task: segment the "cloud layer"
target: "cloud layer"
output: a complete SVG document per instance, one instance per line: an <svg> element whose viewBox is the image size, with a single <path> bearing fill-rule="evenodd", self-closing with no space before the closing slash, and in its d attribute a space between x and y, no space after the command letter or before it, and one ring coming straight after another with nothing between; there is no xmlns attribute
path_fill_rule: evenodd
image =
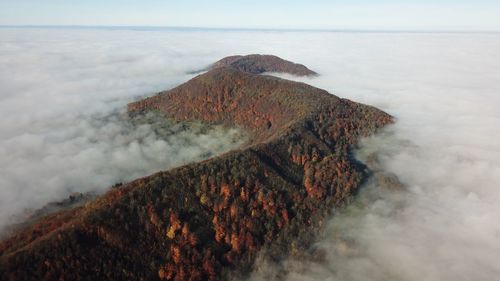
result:
<svg viewBox="0 0 500 281"><path fill-rule="evenodd" d="M398 176L406 188L400 192L386 189L371 181L361 193L355 204L333 217L313 249L325 256L321 261L299 261L291 259L283 263L281 270L289 271L286 280L495 280L500 273L500 208L498 204L500 197L500 117L500 87L496 81L500 81L500 35L460 34L337 34L325 39L328 49L315 54L325 57L318 67L323 76L312 82L339 95L378 106L396 116L398 122L384 133L363 142L357 155L364 161L368 154L376 152L383 169ZM276 269L263 264L263 269L254 275L255 280L276 276Z"/></svg>
<svg viewBox="0 0 500 281"><path fill-rule="evenodd" d="M321 262L286 260L290 280L495 280L500 273L500 188L500 84L500 36L496 34L461 34L234 32L91 30L14 30L2 29L0 46L0 213L8 214L61 197L70 188L85 185L88 189L105 187L121 176L144 172L172 165L164 155L171 155L174 146L150 128L129 128L118 116L128 100L173 86L189 78L188 73L228 55L254 53L269 53L302 63L320 73L320 77L302 80L340 96L377 106L396 116L398 122L383 134L366 140L358 152L361 160L370 152L378 152L381 168L398 176L405 186L402 192L387 191L373 183L366 186L355 204L333 217L315 246L325 254ZM208 148L201 146L211 141L193 139L183 159L192 159L192 148L199 155ZM204 136L217 145L221 138L219 130ZM252 278L270 277L259 271ZM276 268L271 268L266 272L272 275Z"/></svg>
<svg viewBox="0 0 500 281"><path fill-rule="evenodd" d="M142 48L144 42L134 47L137 37L124 42L126 34L107 33L103 31L83 32L35 30L0 30L3 39L0 44L0 229L7 224L17 222L27 210L39 208L47 203L65 198L74 192L103 192L115 183L128 181L154 172L216 155L242 144L246 140L240 131L217 126L205 127L195 124L181 126L171 124L157 116L145 116L131 120L125 111L126 104L138 96L151 95L158 91L171 87L190 77L185 74L193 66L200 67L200 63L190 65L190 54L177 54L180 47L160 51L153 48Z"/></svg>

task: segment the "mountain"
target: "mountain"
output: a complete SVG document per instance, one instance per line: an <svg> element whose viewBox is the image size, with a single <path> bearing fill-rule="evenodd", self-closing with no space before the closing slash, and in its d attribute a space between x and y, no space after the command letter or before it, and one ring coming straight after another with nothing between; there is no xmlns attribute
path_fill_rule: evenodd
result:
<svg viewBox="0 0 500 281"><path fill-rule="evenodd" d="M175 88L128 105L129 114L139 114L152 110L161 112L174 121L196 120L241 128L249 134L249 141L240 148L210 159L154 174L117 187L83 206L50 214L0 243L0 280L6 280L221 280L249 272L259 252L276 259L302 252L311 243L315 233L331 210L347 203L367 176L365 167L352 158L349 150L363 137L392 122L391 116L373 107L342 99L309 85L220 65ZM262 61L262 57L257 57L255 63Z"/></svg>
<svg viewBox="0 0 500 281"><path fill-rule="evenodd" d="M230 56L222 59L212 65L211 69L227 67L254 74L260 74L266 72L278 72L287 73L299 76L313 76L318 74L304 66L304 65L291 62L272 55L267 55L251 54L253 55L240 56L242 55Z"/></svg>

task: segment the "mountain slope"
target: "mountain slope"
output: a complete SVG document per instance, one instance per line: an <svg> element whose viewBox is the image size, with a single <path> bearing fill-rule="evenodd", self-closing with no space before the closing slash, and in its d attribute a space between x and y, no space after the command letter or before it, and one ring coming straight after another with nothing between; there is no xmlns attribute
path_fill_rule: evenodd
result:
<svg viewBox="0 0 500 281"><path fill-rule="evenodd" d="M82 207L50 215L6 240L0 243L0 280L52 280L58 278L66 280L84 279L95 280L220 280L238 272L243 273L250 269L258 252L264 249L276 259L289 252L298 252L309 243L315 231L332 207L341 206L347 202L365 177L364 167L350 158L350 149L361 138L390 123L391 117L378 109L333 96L323 90L304 84L268 76L255 75L229 67L218 67L173 89L129 105L129 112L136 114L150 110L158 110L174 120L198 120L240 127L249 133L250 141L241 148L205 161L188 165L142 178L110 191L96 200Z"/></svg>

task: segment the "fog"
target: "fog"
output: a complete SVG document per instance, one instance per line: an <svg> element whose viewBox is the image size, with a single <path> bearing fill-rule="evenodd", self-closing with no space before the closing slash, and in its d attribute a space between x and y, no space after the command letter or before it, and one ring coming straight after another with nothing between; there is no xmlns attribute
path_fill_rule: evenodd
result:
<svg viewBox="0 0 500 281"><path fill-rule="evenodd" d="M243 132L236 129L217 126L204 127L199 123L176 125L156 115L138 116L131 120L126 112L126 104L141 96L152 95L190 78L190 56L176 54L177 48L158 51L153 48L141 49L145 41L134 47L135 37L124 44L122 36L100 32L85 32L34 30L0 30L0 171L0 230L7 225L20 222L27 215L48 203L65 199L74 192L102 193L117 183L126 182L152 173L216 155L239 146L246 140ZM192 67L201 67L199 62Z"/></svg>
<svg viewBox="0 0 500 281"><path fill-rule="evenodd" d="M316 66L323 75L312 83L338 95L378 106L395 116L397 122L378 135L364 140L356 152L357 158L364 162L375 154L382 170L396 175L404 186L399 192L383 186L372 179L362 190L355 202L345 210L337 210L310 251L313 257L305 261L291 258L279 264L259 264L257 273L253 274L252 280L476 280L496 280L500 274L500 144L500 51L500 34L336 34L323 39L329 47L314 54L325 58Z"/></svg>
<svg viewBox="0 0 500 281"><path fill-rule="evenodd" d="M289 32L249 32L84 29L0 29L0 212L3 220L27 207L40 206L53 199L63 198L73 191L103 189L124 176L145 173L193 160L207 152L217 153L234 145L218 127L211 132L190 131L188 147L181 141L177 147L164 139L178 139L178 134L160 135L151 127L131 126L120 117L128 101L174 86L193 76L191 72L225 56L234 54L269 53L304 64L321 74L315 78L285 77L306 82L325 89L336 95L379 107L396 117L397 122L379 135L363 140L355 155L364 162L374 152L382 171L396 175L404 186L401 191L384 188L374 181L367 183L351 206L343 210L336 210L310 251L320 253L321 259L302 260L288 259L280 265L263 263L250 278L256 280L279 278L294 280L494 280L500 275L500 120L500 34ZM201 134L216 144L223 140L230 143L222 148L200 147L208 141L196 141ZM178 161L170 161L173 152L189 156L173 156Z"/></svg>

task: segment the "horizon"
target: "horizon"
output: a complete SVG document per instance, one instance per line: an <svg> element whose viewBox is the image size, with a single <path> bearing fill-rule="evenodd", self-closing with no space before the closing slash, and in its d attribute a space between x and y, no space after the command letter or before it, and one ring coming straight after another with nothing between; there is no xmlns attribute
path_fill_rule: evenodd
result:
<svg viewBox="0 0 500 281"><path fill-rule="evenodd" d="M8 25L0 24L0 28L5 29L11 28L16 29L27 29L31 28L48 29L106 29L127 30L144 31L165 30L176 31L174 30L183 31L247 31L251 32L255 31L270 32L276 31L281 32L342 32L365 33L484 33L493 34L500 33L500 29L491 30L485 29L470 30L466 29L390 29L377 29L333 28L275 28L239 27L211 27L195 26L141 25L56 25Z"/></svg>
<svg viewBox="0 0 500 281"><path fill-rule="evenodd" d="M252 1L251 5L246 1L236 1L222 0L208 3L197 0L188 0L180 3L151 0L142 1L132 0L73 1L53 0L41 2L30 0L15 2L0 0L0 26L107 26L174 27L217 29L298 30L376 30L419 31L500 31L500 4L492 0L479 0L472 3L465 0L452 1L448 0L425 1L404 0L400 1L384 0L374 4L367 0L345 1L341 0L333 1L320 0L304 1L286 1L282 0L268 1L260 0Z"/></svg>

